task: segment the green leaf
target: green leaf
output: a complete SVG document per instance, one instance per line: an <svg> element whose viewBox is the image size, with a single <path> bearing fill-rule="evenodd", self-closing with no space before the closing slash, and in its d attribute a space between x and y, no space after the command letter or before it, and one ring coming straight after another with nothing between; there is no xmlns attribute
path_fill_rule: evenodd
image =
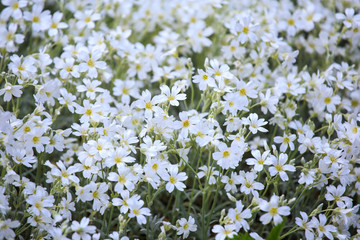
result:
<svg viewBox="0 0 360 240"><path fill-rule="evenodd" d="M270 233L266 240L279 240L283 229L285 224L285 219L284 221L273 228Z"/></svg>
<svg viewBox="0 0 360 240"><path fill-rule="evenodd" d="M246 234L242 234L236 235L232 238L230 239L233 240L254 240L247 232Z"/></svg>

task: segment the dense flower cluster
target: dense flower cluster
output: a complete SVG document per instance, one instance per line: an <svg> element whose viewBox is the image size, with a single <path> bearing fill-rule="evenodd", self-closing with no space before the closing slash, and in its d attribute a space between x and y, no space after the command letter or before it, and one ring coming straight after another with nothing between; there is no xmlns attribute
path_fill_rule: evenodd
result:
<svg viewBox="0 0 360 240"><path fill-rule="evenodd" d="M190 238L218 240L246 235L248 239L265 239L277 225L282 238L301 239L360 239L360 214L359 210L360 178L360 1L260 0L253 1L223 0L126 0L84 1L1 0L0 29L0 239L13 239L17 236L23 239L160 239Z"/></svg>

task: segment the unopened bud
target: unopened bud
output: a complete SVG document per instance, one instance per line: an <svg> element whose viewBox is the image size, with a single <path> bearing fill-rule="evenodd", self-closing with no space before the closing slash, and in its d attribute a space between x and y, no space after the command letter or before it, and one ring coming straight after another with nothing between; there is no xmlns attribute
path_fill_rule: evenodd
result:
<svg viewBox="0 0 360 240"><path fill-rule="evenodd" d="M296 201L296 198L291 198L290 201L289 199L287 204L289 205Z"/></svg>
<svg viewBox="0 0 360 240"><path fill-rule="evenodd" d="M314 216L321 212L323 204L322 202L318 207L311 212L310 217Z"/></svg>
<svg viewBox="0 0 360 240"><path fill-rule="evenodd" d="M209 64L209 60L207 57L204 62L204 67L205 69L208 68Z"/></svg>
<svg viewBox="0 0 360 240"><path fill-rule="evenodd" d="M230 201L235 202L236 202L236 198L229 193L227 193L227 195Z"/></svg>
<svg viewBox="0 0 360 240"><path fill-rule="evenodd" d="M327 133L329 137L333 134L334 130L334 126L332 124L328 127L327 132Z"/></svg>

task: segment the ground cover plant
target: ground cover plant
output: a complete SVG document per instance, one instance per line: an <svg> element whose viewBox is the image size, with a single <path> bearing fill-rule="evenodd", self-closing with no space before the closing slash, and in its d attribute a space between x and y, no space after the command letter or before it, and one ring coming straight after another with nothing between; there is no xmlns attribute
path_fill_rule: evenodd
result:
<svg viewBox="0 0 360 240"><path fill-rule="evenodd" d="M84 0L54 1L32 0L1 0L0 13L0 239L246 239L360 239L359 195L360 191L360 67L360 0L354 0L265 0L150 0Z"/></svg>

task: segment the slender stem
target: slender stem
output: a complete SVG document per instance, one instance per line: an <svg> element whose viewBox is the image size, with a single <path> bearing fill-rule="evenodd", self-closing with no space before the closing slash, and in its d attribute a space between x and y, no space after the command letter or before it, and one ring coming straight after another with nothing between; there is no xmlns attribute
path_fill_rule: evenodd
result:
<svg viewBox="0 0 360 240"><path fill-rule="evenodd" d="M108 222L106 235L108 235L109 234L112 220L114 206L112 205L111 207L110 214Z"/></svg>

